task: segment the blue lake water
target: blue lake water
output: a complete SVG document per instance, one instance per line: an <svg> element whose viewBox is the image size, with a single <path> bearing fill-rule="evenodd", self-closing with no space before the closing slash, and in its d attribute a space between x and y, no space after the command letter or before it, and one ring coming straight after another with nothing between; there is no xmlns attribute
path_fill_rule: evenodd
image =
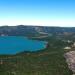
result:
<svg viewBox="0 0 75 75"><path fill-rule="evenodd" d="M25 51L35 51L43 49L46 47L46 42L45 41L31 40L25 37L9 36L1 36L0 39L0 54L14 54Z"/></svg>

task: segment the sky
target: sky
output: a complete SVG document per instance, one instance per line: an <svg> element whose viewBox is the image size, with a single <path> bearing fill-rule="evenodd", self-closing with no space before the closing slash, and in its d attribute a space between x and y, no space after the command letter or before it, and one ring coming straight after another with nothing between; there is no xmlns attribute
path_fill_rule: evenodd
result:
<svg viewBox="0 0 75 75"><path fill-rule="evenodd" d="M75 0L0 0L0 26L5 25L11 25L9 26L13 25L11 26L16 25L31 25L46 26L58 26L65 27L63 26L68 27L75 27Z"/></svg>

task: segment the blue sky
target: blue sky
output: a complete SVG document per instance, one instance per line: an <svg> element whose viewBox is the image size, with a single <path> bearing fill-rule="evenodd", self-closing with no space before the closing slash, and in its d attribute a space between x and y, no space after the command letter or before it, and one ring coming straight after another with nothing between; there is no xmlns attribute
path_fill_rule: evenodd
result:
<svg viewBox="0 0 75 75"><path fill-rule="evenodd" d="M46 25L51 26L75 26L75 21L74 23L75 19L75 0L0 0L0 25L18 25L22 24L27 25L43 25L41 26L45 25L48 26Z"/></svg>

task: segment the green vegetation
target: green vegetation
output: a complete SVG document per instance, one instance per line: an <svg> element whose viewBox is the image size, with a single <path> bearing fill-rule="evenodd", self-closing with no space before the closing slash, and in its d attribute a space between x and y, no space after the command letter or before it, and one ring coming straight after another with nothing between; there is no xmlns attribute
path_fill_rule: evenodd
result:
<svg viewBox="0 0 75 75"><path fill-rule="evenodd" d="M1 55L0 58L0 75L72 75L72 71L70 71L65 60L64 56L65 50L63 49L66 45L67 47L67 44L61 40L58 40L55 36L54 38L52 37L53 38L38 39L40 40L44 40L48 41L48 43L47 48L46 48L43 50L35 52L25 52L19 53L15 55L10 55L12 56L8 55L9 56L5 55Z"/></svg>

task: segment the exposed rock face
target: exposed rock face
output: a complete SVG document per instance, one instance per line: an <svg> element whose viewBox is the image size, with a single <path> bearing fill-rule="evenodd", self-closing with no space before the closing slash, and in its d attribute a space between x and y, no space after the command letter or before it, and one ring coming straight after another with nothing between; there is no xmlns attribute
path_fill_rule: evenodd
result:
<svg viewBox="0 0 75 75"><path fill-rule="evenodd" d="M70 70L72 70L73 74L74 75L75 73L75 51L71 51L69 52L68 52L64 55L66 59L66 61Z"/></svg>
<svg viewBox="0 0 75 75"><path fill-rule="evenodd" d="M67 49L71 49L71 47L65 47L64 49L69 50Z"/></svg>

